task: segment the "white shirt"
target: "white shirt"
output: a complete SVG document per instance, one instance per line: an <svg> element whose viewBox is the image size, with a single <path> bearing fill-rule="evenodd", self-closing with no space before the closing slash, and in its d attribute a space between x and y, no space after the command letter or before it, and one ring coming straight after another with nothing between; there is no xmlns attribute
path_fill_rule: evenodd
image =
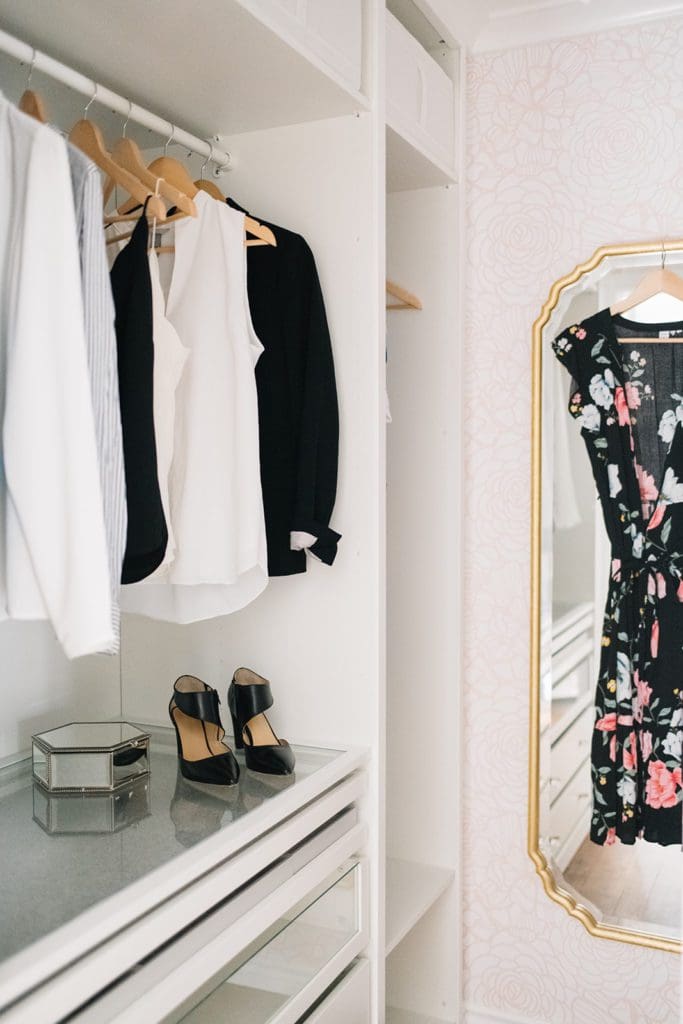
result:
<svg viewBox="0 0 683 1024"><path fill-rule="evenodd" d="M68 657L110 649L114 644L110 577L85 338L76 223L66 144L56 133L12 107L0 93L0 295L0 412L3 473L0 479L0 619L50 619Z"/></svg>
<svg viewBox="0 0 683 1024"><path fill-rule="evenodd" d="M227 614L242 608L262 592L268 581L266 539L260 476L257 396L254 369L262 348L252 326L247 297L244 215L200 191L195 198L199 216L175 223L175 255L160 256L161 285L167 285L166 316L190 354L177 392L174 449L169 484L170 522L175 540L175 559L160 574L164 582L151 582L124 587L123 608L170 621L185 623Z"/></svg>

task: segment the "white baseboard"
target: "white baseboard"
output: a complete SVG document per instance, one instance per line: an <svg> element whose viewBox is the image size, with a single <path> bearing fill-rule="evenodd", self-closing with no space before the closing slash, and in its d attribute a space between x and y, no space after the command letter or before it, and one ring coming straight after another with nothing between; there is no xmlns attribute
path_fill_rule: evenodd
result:
<svg viewBox="0 0 683 1024"><path fill-rule="evenodd" d="M494 1010L466 1005L462 1024L549 1024L549 1022L541 1020L537 1018L529 1018Z"/></svg>

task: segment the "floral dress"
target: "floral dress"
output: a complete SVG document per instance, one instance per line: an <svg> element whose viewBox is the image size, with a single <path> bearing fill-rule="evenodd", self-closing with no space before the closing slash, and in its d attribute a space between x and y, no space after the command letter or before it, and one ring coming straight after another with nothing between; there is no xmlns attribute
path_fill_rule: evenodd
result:
<svg viewBox="0 0 683 1024"><path fill-rule="evenodd" d="M586 444L612 550L611 572L604 620L591 759L593 799L591 838L597 844L634 843L637 837L664 845L681 843L683 708L683 341L683 324L639 324L603 311L563 331L553 343L554 352L572 376L568 411L578 420ZM654 338L643 345L627 343L629 338ZM662 340L681 336L681 343Z"/></svg>

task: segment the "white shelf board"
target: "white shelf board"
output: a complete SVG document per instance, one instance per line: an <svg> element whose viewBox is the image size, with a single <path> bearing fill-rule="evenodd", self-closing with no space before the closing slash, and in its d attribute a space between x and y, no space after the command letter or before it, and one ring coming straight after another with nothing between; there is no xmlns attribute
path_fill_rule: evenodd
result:
<svg viewBox="0 0 683 1024"><path fill-rule="evenodd" d="M235 134L339 116L369 107L366 98L349 86L315 54L280 36L248 9L250 0L204 0L195 9L180 0L165 0L162 11L157 3L141 3L137 0L117 0L112 7L99 9L88 0L72 0L60 5L58 18L52 0L0 0L0 26L6 31L178 125L202 137ZM32 86L40 91L48 80L36 73ZM82 110L84 104L61 86L57 87ZM95 104L90 115L97 121L105 112ZM26 68L20 70L25 84Z"/></svg>
<svg viewBox="0 0 683 1024"><path fill-rule="evenodd" d="M388 192L396 192L452 184L456 182L456 173L434 158L430 157L391 125L386 126L386 183Z"/></svg>
<svg viewBox="0 0 683 1024"><path fill-rule="evenodd" d="M450 869L390 858L387 862L386 889L386 955L390 954L393 950L418 922L450 885L454 877L454 872Z"/></svg>
<svg viewBox="0 0 683 1024"><path fill-rule="evenodd" d="M429 1017L410 1011L391 1007L387 1007L386 1012L386 1024L446 1024L448 1023L434 1017Z"/></svg>

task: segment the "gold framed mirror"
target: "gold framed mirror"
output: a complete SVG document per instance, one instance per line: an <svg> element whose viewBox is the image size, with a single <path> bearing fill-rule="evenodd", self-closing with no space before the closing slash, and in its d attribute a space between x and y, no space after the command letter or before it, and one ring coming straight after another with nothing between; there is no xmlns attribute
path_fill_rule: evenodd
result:
<svg viewBox="0 0 683 1024"><path fill-rule="evenodd" d="M592 762L590 752L594 730L601 728L595 712L597 665L602 665L600 646L605 644L602 612L613 553L607 534L582 436L567 411L571 380L552 354L551 342L567 328L580 332L585 318L610 315L610 307L630 292L645 272L667 260L667 267L683 275L683 241L605 246L553 285L532 331L531 615L528 851L547 894L596 937L681 953L682 871L680 833L677 846L629 839L616 843L613 828L596 827L595 781L604 782ZM644 316L654 333L652 338L628 338L629 358L655 348L646 342L668 340L671 320L683 327L683 307L673 315ZM623 756L644 760L632 731L634 753ZM556 416L561 404L568 428ZM559 506L566 521L557 527ZM679 396L683 420L683 378ZM609 690L616 689L616 679L609 679ZM591 416L603 413L591 405ZM649 538L650 523L642 528ZM614 879L622 886L617 894Z"/></svg>

